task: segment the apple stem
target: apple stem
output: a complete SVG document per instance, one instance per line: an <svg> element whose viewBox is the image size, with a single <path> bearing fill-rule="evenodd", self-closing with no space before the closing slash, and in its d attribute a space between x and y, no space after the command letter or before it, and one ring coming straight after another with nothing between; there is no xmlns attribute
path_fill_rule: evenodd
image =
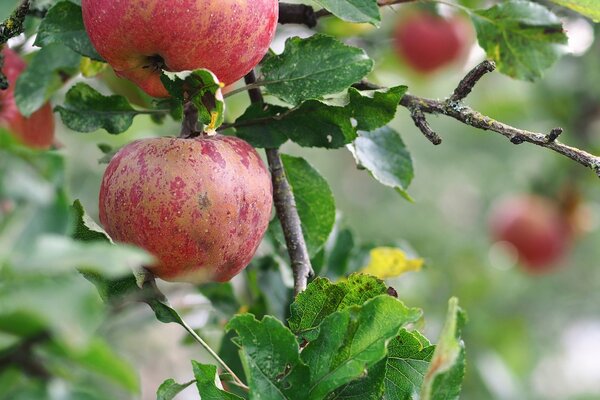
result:
<svg viewBox="0 0 600 400"><path fill-rule="evenodd" d="M273 193L275 209L283 231L294 277L294 289L295 295L305 290L308 283L308 279L314 275L304 236L293 193L286 176L279 150L275 148L265 149L269 166L271 171L273 186ZM260 88L253 88L248 91L252 103L265 103ZM246 84L250 86L256 82L256 77L253 70L245 78Z"/></svg>

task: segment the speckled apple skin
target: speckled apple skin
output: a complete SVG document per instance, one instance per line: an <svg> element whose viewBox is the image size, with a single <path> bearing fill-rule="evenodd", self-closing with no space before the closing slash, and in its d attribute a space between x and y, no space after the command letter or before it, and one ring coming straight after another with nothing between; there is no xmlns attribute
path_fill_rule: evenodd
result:
<svg viewBox="0 0 600 400"><path fill-rule="evenodd" d="M256 151L246 142L238 138L219 135L192 139L168 138L145 139L130 143L118 152L108 165L102 181L99 199L100 220L109 235L116 241L134 244L147 250L158 258L157 264L149 267L159 277L165 280L199 283L211 281L228 281L248 265L255 253L268 226L272 207L272 185L269 173Z"/></svg>
<svg viewBox="0 0 600 400"><path fill-rule="evenodd" d="M24 117L19 110L16 104L14 96L16 82L21 73L25 70L26 64L17 53L7 48L1 50L4 57L4 64L3 71L7 76L9 84L9 89L2 91L0 89L0 125L8 130L17 137L20 142L30 147L40 149L47 149L54 143L55 123L51 105L47 103L29 117Z"/></svg>
<svg viewBox="0 0 600 400"><path fill-rule="evenodd" d="M167 70L174 72L204 68L212 71L225 84L234 83L256 66L266 53L274 36L278 18L278 0L82 0L83 19L90 39L100 55L105 58L119 76L132 80L151 96L164 97L169 96L160 80L160 71L148 67L148 57L158 55L164 59Z"/></svg>

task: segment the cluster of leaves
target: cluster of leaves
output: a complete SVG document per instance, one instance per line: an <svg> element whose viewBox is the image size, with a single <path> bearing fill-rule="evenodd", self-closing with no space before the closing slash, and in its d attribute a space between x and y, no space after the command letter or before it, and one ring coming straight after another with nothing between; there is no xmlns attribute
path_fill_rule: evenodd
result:
<svg viewBox="0 0 600 400"><path fill-rule="evenodd" d="M41 399L49 398L46 383L54 376L70 383L68 391L73 398L101 399L124 392L139 393L139 382L135 370L117 354L97 332L106 317L107 311L94 287L86 282L81 274L99 274L112 279L130 273L130 267L152 261L146 253L138 249L106 242L84 242L76 238L80 235L75 223L83 214L79 204L70 206L65 188L65 159L57 153L34 151L17 144L9 134L0 131L0 399L30 398ZM102 396L89 388L105 387Z"/></svg>

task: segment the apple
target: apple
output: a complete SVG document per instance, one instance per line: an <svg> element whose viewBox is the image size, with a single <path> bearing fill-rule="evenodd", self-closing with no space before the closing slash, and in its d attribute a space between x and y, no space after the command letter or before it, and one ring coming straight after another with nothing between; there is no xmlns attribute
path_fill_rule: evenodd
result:
<svg viewBox="0 0 600 400"><path fill-rule="evenodd" d="M46 103L43 107L33 113L30 117L26 117L21 114L15 102L14 93L16 83L18 78L26 67L25 63L18 54L8 48L4 48L1 53L4 57L4 63L2 70L7 77L9 84L9 88L4 91L0 90L0 126L8 130L20 141L29 147L41 149L48 149L53 143L54 139L55 125L53 113L50 103Z"/></svg>
<svg viewBox="0 0 600 400"><path fill-rule="evenodd" d="M414 11L406 14L399 20L393 32L393 40L395 53L417 72L427 74L449 65L463 58L472 42L472 31L469 25L463 18L456 16L447 19L427 11Z"/></svg>
<svg viewBox="0 0 600 400"><path fill-rule="evenodd" d="M228 281L249 264L269 224L272 206L272 185L269 173L256 151L246 142L235 137L216 135L186 139L166 137L139 140L126 145L113 157L104 174L99 195L100 220L109 235L116 241L137 245L155 255L158 263L148 267L156 275L164 280L200 283L211 281Z"/></svg>
<svg viewBox="0 0 600 400"><path fill-rule="evenodd" d="M113 68L118 75L136 83L148 94L154 97L169 97L160 79L161 70L176 72L200 69L209 69L226 85L234 83L256 66L266 54L274 35L278 19L278 0L180 0L176 1L154 0L81 0L85 29L97 51Z"/></svg>
<svg viewBox="0 0 600 400"><path fill-rule="evenodd" d="M520 263L528 272L539 273L550 270L565 254L569 247L571 239L571 230L568 222L557 203L543 197L532 195L520 195L501 200L493 209L490 220L491 233L494 240L508 243L513 246L517 253Z"/></svg>

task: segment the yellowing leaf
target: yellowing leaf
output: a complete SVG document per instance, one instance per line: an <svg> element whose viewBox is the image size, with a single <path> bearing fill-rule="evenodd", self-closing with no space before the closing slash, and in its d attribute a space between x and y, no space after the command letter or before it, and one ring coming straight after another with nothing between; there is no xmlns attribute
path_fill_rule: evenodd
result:
<svg viewBox="0 0 600 400"><path fill-rule="evenodd" d="M415 259L409 259L403 251L399 249L390 247L380 247L370 250L370 263L358 272L373 275L381 279L396 277L411 271L419 271L422 267L424 263L423 259L419 258Z"/></svg>
<svg viewBox="0 0 600 400"><path fill-rule="evenodd" d="M86 57L82 57L80 65L80 70L83 76L87 78L95 77L97 75L102 72L107 68L107 64L103 62L96 61Z"/></svg>

